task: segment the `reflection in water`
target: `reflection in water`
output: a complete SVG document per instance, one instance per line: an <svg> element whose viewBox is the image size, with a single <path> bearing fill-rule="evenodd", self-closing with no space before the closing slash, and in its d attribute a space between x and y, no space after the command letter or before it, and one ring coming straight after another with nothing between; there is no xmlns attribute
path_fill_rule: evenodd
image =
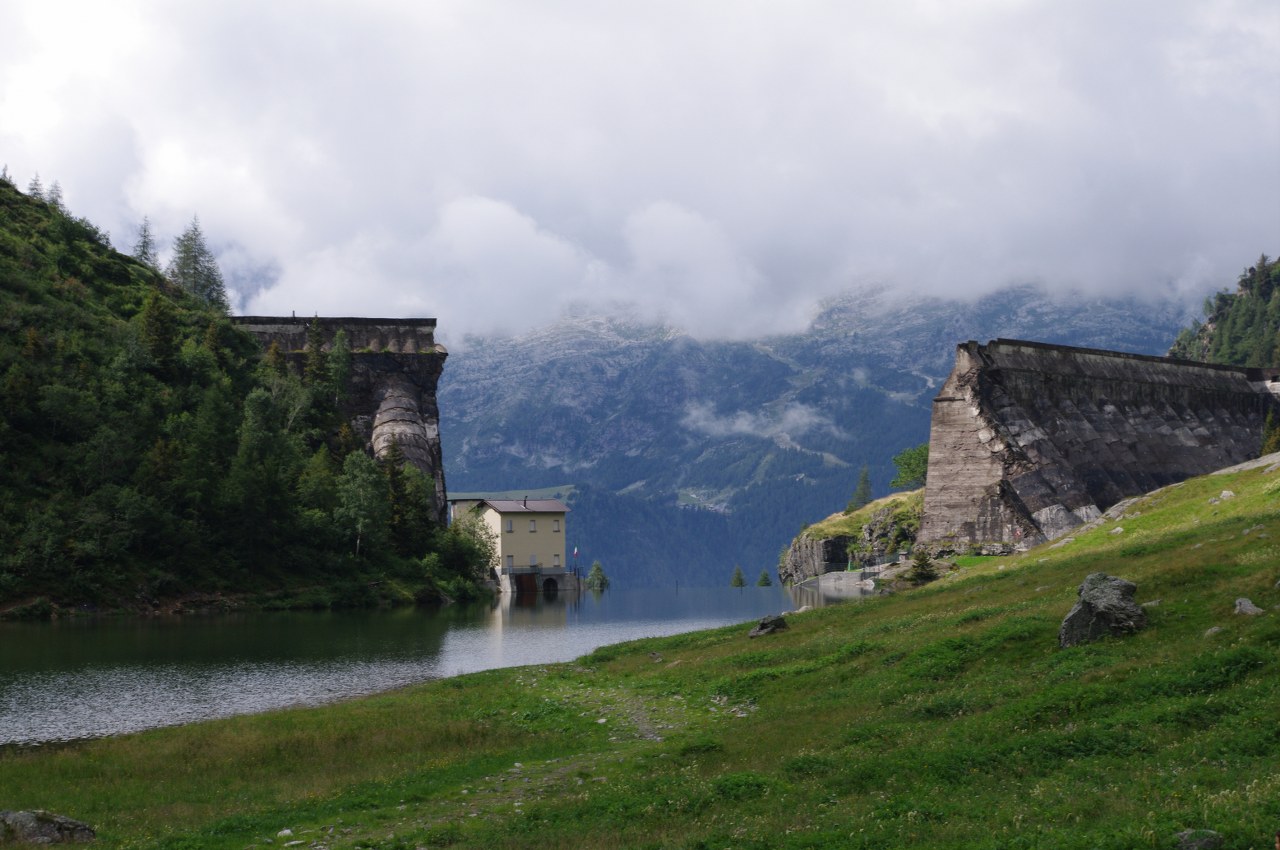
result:
<svg viewBox="0 0 1280 850"><path fill-rule="evenodd" d="M816 608L832 604L878 595L869 573L851 572L828 573L790 588L789 593L797 608L806 605Z"/></svg>
<svg viewBox="0 0 1280 850"><path fill-rule="evenodd" d="M129 620L77 620L48 623L0 623L0 744L71 740L299 705L311 705L382 691L425 680L498 667L572 660L604 644L745 622L811 603L778 587L611 591L600 594L533 594L527 597L502 596L495 604L370 612L264 613Z"/></svg>

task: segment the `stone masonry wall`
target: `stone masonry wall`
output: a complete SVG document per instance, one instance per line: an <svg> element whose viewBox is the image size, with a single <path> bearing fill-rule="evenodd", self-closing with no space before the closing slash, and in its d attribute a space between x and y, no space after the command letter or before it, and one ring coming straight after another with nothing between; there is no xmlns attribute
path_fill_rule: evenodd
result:
<svg viewBox="0 0 1280 850"><path fill-rule="evenodd" d="M983 346L973 341L958 346L956 365L934 402L921 542L959 548L992 543L1010 547L1034 544L1063 535L1122 499L1257 456L1267 411L1279 408L1277 370L1264 371L1011 340L997 340Z"/></svg>
<svg viewBox="0 0 1280 850"><path fill-rule="evenodd" d="M306 350L308 329L314 320L320 325L322 350L330 350L334 336L340 330L346 332L352 352L352 367L343 414L374 457L381 457L397 441L407 460L434 481L436 516L441 525L446 521L447 498L439 430L439 413L435 393L448 351L434 342L435 319L304 318L278 317L237 317L234 323L257 337L265 350L274 342L289 361L300 364Z"/></svg>

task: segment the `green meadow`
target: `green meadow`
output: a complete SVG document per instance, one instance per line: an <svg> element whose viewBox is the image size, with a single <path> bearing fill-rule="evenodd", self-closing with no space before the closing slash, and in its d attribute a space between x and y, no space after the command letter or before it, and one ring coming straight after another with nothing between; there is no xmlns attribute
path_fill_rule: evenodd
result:
<svg viewBox="0 0 1280 850"><path fill-rule="evenodd" d="M1183 829L1216 829L1227 848L1271 848L1280 813L1280 471L1255 470L1197 479L1154 493L1070 541L1009 558L970 559L924 588L790 616L788 631L750 640L743 626L605 647L572 663L485 672L316 709L284 711L69 745L0 752L0 808L43 808L87 821L99 830L98 846L113 848L605 848L1171 848ZM1097 570L1133 580L1149 615L1149 628L1130 637L1059 650L1056 634L1084 576ZM1266 610L1260 617L1232 613L1239 596Z"/></svg>

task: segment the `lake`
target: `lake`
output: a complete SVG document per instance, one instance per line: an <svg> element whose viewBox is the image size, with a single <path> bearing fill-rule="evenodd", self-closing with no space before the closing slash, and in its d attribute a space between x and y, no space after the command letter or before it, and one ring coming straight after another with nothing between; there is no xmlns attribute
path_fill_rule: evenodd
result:
<svg viewBox="0 0 1280 850"><path fill-rule="evenodd" d="M494 668L573 660L605 644L723 626L827 601L816 593L772 588L643 589L515 599L505 596L492 604L383 611L225 614L159 618L95 618L36 623L0 623L0 745L27 745L81 739L293 706L313 705L379 692L422 681Z"/></svg>

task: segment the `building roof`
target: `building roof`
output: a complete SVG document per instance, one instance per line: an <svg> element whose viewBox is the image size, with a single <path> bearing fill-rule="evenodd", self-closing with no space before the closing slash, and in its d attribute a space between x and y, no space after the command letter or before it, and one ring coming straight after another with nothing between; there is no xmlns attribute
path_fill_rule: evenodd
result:
<svg viewBox="0 0 1280 850"><path fill-rule="evenodd" d="M499 513L567 513L570 509L561 501L554 499L480 499L479 502L489 506Z"/></svg>

